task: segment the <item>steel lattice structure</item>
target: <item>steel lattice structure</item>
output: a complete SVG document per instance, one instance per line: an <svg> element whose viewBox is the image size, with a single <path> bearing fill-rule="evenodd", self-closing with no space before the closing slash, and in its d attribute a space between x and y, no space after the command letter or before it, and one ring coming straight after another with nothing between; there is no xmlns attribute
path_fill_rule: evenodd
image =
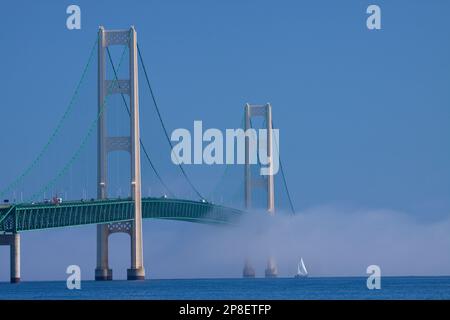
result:
<svg viewBox="0 0 450 320"><path fill-rule="evenodd" d="M130 199L110 199L106 200L78 201L57 204L20 204L0 207L0 232L19 232L64 227L110 223L131 220L133 219L134 202ZM206 202L161 198L142 198L142 212L143 218L148 218L174 220L211 224L234 224L243 213L242 211Z"/></svg>

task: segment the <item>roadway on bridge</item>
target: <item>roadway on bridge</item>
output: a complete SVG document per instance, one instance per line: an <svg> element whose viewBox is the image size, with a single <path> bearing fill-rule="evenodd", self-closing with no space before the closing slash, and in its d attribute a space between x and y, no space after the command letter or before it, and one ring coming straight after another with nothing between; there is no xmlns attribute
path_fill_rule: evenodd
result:
<svg viewBox="0 0 450 320"><path fill-rule="evenodd" d="M109 223L132 220L134 216L134 204L131 198L125 199L114 199L85 201L85 200L65 202L57 204L47 203L34 204L30 203L8 205L0 207L0 232L17 232L84 225ZM162 198L142 198L142 218L149 218L184 221L211 224L234 224L244 212L240 210L213 204L208 202Z"/></svg>

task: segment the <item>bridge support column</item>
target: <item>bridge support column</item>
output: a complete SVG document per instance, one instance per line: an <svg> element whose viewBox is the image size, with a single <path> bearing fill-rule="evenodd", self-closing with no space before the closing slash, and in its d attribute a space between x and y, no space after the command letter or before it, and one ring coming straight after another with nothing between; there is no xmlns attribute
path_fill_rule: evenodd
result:
<svg viewBox="0 0 450 320"><path fill-rule="evenodd" d="M145 275L143 260L141 196L140 136L139 117L138 67L137 54L137 37L134 26L127 30L106 30L101 26L98 35L99 39L98 50L98 109L99 113L98 126L98 184L97 195L99 199L107 199L108 153L116 151L128 151L131 156L131 194L134 204L133 215L129 217L131 222L131 227L125 231L131 235L131 266L127 273L127 280L137 280L144 279ZM129 95L130 107L130 136L108 136L106 112L105 105L107 96L120 93ZM117 79L107 80L105 63L106 49L111 45L124 45L129 47L129 79ZM111 232L110 228L114 231L117 224L97 226L97 259L96 280L112 280L112 272L108 267L108 237Z"/></svg>
<svg viewBox="0 0 450 320"><path fill-rule="evenodd" d="M264 105L251 105L247 103L244 110L245 118L245 129L246 131L251 128L251 118L255 116L261 116L266 118L267 137L266 150L270 168L269 170L269 174L265 176L252 177L250 167L252 163L251 158L253 155L249 154L252 147L250 144L250 139L245 139L245 162L244 181L245 185L244 194L244 198L245 206L248 211L252 206L252 191L254 186L265 186L267 197L267 211L270 216L274 216L275 212L274 189L273 164L272 143L272 109L270 104L268 103ZM265 272L265 277L277 277L277 269L275 259L270 255ZM249 277L254 276L254 271L249 262L248 259L245 264L243 275L245 277Z"/></svg>
<svg viewBox="0 0 450 320"><path fill-rule="evenodd" d="M145 270L143 266L142 230L141 221L143 220L140 220L139 227L135 220L132 222L131 235L131 268L127 270L127 280L145 280Z"/></svg>
<svg viewBox="0 0 450 320"><path fill-rule="evenodd" d="M109 260L108 244L109 230L107 224L97 225L97 266L95 272L95 280L99 281L103 281L112 280L112 269L109 269L109 265L108 258Z"/></svg>
<svg viewBox="0 0 450 320"><path fill-rule="evenodd" d="M16 283L20 282L20 234L16 233L12 235L12 241L10 247L10 279L11 283Z"/></svg>
<svg viewBox="0 0 450 320"><path fill-rule="evenodd" d="M270 216L275 216L274 187L273 163L270 163L270 173L267 177L267 210ZM273 139L272 130L272 114L271 105L267 103L266 108L266 115L267 137L267 157L273 161L273 152L272 143L273 145L272 137ZM278 273L276 262L273 256L269 256L267 266L265 273L266 278L270 278L277 277Z"/></svg>
<svg viewBox="0 0 450 320"><path fill-rule="evenodd" d="M0 245L6 245L10 246L10 283L20 283L20 236L17 232L13 234L8 234L0 235Z"/></svg>
<svg viewBox="0 0 450 320"><path fill-rule="evenodd" d="M130 119L131 137L131 194L134 201L134 219L132 223L131 234L131 268L127 270L127 280L145 280L145 272L143 264L143 250L142 227L141 175L140 152L140 136L139 113L138 73L137 46L137 37L135 29L132 26L131 30L129 47L130 49L130 99L131 115Z"/></svg>
<svg viewBox="0 0 450 320"><path fill-rule="evenodd" d="M277 277L278 273L278 271L276 265L275 260L273 257L269 257L266 269L265 270L265 277L268 278L273 278Z"/></svg>
<svg viewBox="0 0 450 320"><path fill-rule="evenodd" d="M10 246L11 272L11 283L19 283L20 281L20 234L16 233L15 233L10 237L12 238Z"/></svg>
<svg viewBox="0 0 450 320"><path fill-rule="evenodd" d="M255 278L255 271L250 262L249 259L246 259L243 271L243 277L246 278Z"/></svg>

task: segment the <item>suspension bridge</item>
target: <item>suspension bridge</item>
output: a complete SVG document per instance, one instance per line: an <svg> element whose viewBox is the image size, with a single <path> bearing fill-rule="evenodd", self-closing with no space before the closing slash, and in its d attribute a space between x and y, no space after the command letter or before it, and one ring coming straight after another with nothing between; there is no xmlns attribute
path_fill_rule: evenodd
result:
<svg viewBox="0 0 450 320"><path fill-rule="evenodd" d="M127 272L127 280L138 280L146 278L143 258L142 219L164 219L216 225L230 225L237 224L241 216L252 207L252 189L256 186L263 186L267 193L267 211L273 215L275 211L274 188L273 174L265 177L252 175L249 160L249 138L245 142L244 199L245 207L240 209L211 203L203 197L189 177L180 163L178 167L183 177L197 196L197 200L179 199L175 197L141 197L141 150L159 182L168 193L173 194L154 165L146 148L140 137L138 61L140 61L148 88L166 139L172 148L172 143L163 120L150 83L146 67L138 44L136 31L134 27L124 30L106 30L100 26L95 46L91 50L90 61L97 46L98 49L98 109L97 116L86 137L97 127L97 199L72 201L66 199L41 202L5 203L0 205L0 245L10 246L10 279L13 284L19 282L21 277L20 266L20 234L26 231L89 225L97 225L97 266L95 272L95 280L112 280L112 272L108 263L108 238L112 233L121 232L129 234L131 238L131 265ZM108 154L117 151L127 151L131 157L130 176L131 197L123 199L115 199L108 197ZM108 97L119 93L130 119L130 136L109 136L107 129L107 120L105 113ZM252 127L251 117L263 116L267 129L267 152L270 159L272 147L272 114L270 104L262 105L252 105L246 104L244 114L246 130ZM41 159L52 139L60 132L60 122L49 141L26 170L19 177L0 192L1 197L7 194L27 176ZM57 179L66 173L86 141L83 140L79 149L53 180L36 193L35 197L51 187ZM118 70L123 61L124 53L128 50L129 56L129 79L119 78ZM118 66L114 65L109 48L111 46L124 46L123 52ZM267 278L278 275L274 259L269 258L266 273ZM246 261L243 273L244 277L254 277L255 272L250 262ZM280 169L292 212L294 208L287 187L282 164L280 161ZM113 79L106 79L106 61L110 62L113 72ZM86 67L81 77L85 76Z"/></svg>

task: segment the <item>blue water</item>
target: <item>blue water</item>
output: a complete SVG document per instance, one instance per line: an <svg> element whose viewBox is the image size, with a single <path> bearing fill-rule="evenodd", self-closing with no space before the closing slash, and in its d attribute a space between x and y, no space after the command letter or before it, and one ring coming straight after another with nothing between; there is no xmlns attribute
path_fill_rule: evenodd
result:
<svg viewBox="0 0 450 320"><path fill-rule="evenodd" d="M352 277L338 277L334 278L322 277L324 278L293 279L289 278L267 279L202 279L162 280L97 282L93 281L82 281L80 290L68 290L64 281L46 282L23 282L19 284L0 283L0 299L450 299L450 277L382 277L381 290L368 290L366 286L366 278Z"/></svg>

